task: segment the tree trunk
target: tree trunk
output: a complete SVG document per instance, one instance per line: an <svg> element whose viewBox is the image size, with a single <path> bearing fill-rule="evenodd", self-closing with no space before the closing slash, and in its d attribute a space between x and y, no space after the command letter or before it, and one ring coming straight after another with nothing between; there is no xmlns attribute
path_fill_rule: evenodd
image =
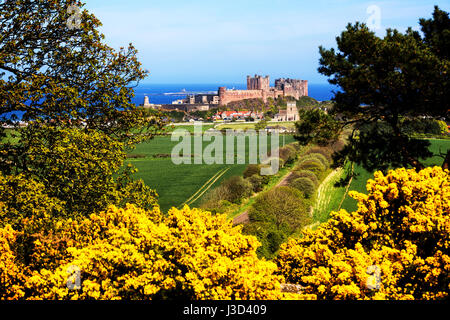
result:
<svg viewBox="0 0 450 320"><path fill-rule="evenodd" d="M443 170L448 169L450 170L450 148L447 152L447 154L442 166Z"/></svg>

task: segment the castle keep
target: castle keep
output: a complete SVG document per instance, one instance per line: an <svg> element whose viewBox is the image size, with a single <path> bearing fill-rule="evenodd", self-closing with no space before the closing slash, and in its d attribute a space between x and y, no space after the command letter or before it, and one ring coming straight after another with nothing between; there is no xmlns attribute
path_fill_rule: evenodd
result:
<svg viewBox="0 0 450 320"><path fill-rule="evenodd" d="M299 99L300 97L308 95L308 80L284 79L284 78L275 80L275 87L270 87L270 80L269 76L264 77L257 75L254 77L247 76L247 90L229 90L225 87L220 87L218 92L219 96L219 105L225 105L234 101L238 101L246 99L262 99L265 103L269 97L274 99L281 96L284 97L290 96Z"/></svg>

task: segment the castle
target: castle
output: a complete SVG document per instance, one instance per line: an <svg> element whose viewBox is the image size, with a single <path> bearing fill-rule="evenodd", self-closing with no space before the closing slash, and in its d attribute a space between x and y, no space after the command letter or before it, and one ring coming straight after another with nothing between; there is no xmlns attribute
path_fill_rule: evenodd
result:
<svg viewBox="0 0 450 320"><path fill-rule="evenodd" d="M247 90L229 90L225 87L220 87L218 91L220 105L226 105L231 102L247 99L262 99L265 103L269 97L274 99L280 97L285 97L290 96L299 99L300 97L308 95L308 80L285 79L283 78L275 80L275 87L270 87L270 79L268 75L264 77L257 75L254 77L247 76Z"/></svg>

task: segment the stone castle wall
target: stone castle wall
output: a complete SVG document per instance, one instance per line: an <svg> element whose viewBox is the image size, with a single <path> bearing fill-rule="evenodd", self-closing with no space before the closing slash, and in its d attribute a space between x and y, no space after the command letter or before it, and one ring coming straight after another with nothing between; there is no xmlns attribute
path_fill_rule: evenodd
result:
<svg viewBox="0 0 450 320"><path fill-rule="evenodd" d="M247 75L247 90L229 90L225 87L219 87L219 105L226 105L231 102L235 101L239 101L247 99L262 99L265 103L269 97L275 99L281 96L290 96L299 99L300 97L308 95L308 81L304 80L284 79L277 79L275 82L275 88L270 88L270 80L269 76L263 77L257 75L253 78Z"/></svg>

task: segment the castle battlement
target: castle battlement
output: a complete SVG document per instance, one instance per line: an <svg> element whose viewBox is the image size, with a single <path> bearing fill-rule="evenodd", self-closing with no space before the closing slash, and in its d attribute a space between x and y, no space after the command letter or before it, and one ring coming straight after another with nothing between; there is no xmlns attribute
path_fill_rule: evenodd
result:
<svg viewBox="0 0 450 320"><path fill-rule="evenodd" d="M299 99L300 97L308 95L308 80L286 79L283 78L275 80L275 87L270 87L270 76L264 76L256 75L253 77L247 75L247 90L229 90L225 87L220 87L218 91L219 97L219 105L225 105L234 101L238 101L246 99L262 99L265 103L269 97L274 99L283 96L283 97L290 96Z"/></svg>

